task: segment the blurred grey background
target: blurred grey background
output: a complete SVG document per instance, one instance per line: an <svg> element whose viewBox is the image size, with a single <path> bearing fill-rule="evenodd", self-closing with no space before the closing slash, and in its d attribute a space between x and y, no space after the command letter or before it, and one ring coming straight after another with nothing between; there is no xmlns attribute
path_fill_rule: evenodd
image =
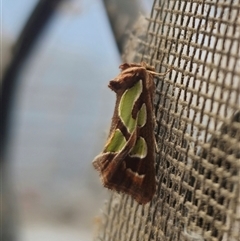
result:
<svg viewBox="0 0 240 241"><path fill-rule="evenodd" d="M101 185L97 172L93 170L91 163L94 157L101 151L107 136L115 101L115 94L107 88L108 81L116 76L119 72L118 67L121 62L121 58L108 19L103 2L98 0L72 0L62 2L38 39L26 60L23 64L16 78L16 89L10 114L8 135L9 139L5 154L6 169L0 175L6 174L6 178L1 178L7 193L3 195L1 200L2 212L6 209L4 218L13 215L10 226L10 231L14 232L15 240L19 241L58 240L85 241L92 240L100 221L98 216L109 193ZM10 0L1 2L2 28L1 38L2 42L1 51L2 62L1 67L2 74L11 60L14 49L14 45L27 20L38 2L37 0ZM139 1L146 10L149 3L144 5L144 1ZM7 208L10 199L11 206Z"/></svg>

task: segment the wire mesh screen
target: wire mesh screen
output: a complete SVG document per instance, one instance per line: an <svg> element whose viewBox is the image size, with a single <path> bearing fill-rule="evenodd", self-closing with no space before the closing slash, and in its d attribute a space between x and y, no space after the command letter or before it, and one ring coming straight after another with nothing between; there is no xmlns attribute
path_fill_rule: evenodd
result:
<svg viewBox="0 0 240 241"><path fill-rule="evenodd" d="M155 114L157 123L155 131L159 150L156 157L156 168L157 190L153 199L149 204L139 205L128 195L112 193L110 200L107 202L102 214L102 224L95 240L111 241L116 240L122 241L163 240L240 240L240 1L225 1L155 0L151 14L147 20L146 39L138 38L138 48L135 55L135 62L144 61L154 66L158 72L164 72L172 66L172 71L163 79L156 78Z"/></svg>

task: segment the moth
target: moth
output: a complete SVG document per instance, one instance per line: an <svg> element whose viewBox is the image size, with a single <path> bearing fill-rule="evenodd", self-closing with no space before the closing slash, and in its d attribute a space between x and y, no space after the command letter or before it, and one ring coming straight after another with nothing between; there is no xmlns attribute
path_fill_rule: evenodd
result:
<svg viewBox="0 0 240 241"><path fill-rule="evenodd" d="M153 100L155 92L154 75L165 75L166 73L160 74L156 73L154 68L143 62L139 64L131 63L125 63L120 65L121 73L114 79L110 81L108 87L116 93L116 102L109 134L108 138L103 150L93 161L94 168L99 171L102 182L105 187L113 190L131 195L138 203L145 204L152 200L154 194L156 189L155 166L155 146L156 142L154 133L155 119L153 107Z"/></svg>

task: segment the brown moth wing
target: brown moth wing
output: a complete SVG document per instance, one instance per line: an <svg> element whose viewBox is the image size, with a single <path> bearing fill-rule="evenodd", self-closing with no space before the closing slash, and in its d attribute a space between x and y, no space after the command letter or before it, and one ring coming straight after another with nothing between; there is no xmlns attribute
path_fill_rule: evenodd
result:
<svg viewBox="0 0 240 241"><path fill-rule="evenodd" d="M118 153L103 152L94 159L93 164L96 170L100 171L101 177L103 184L108 183L109 183L112 178L121 167L123 161L127 156L136 142L137 136L137 131L134 131L126 143L123 149Z"/></svg>
<svg viewBox="0 0 240 241"><path fill-rule="evenodd" d="M101 154L94 159L93 164L95 168L99 171L104 186L110 189L129 194L137 201L141 204L145 204L151 200L155 192L156 186L154 160L155 162L155 148L154 129L153 106L153 98L155 87L153 80L153 75L147 72L148 69L152 71L155 70L144 63L138 64L129 64L125 63L119 67L123 70L114 80L110 81L109 86L112 90L116 92L117 98L109 135L109 140L116 129L120 129L127 141L123 149L117 153L110 153L105 151L105 147ZM146 124L142 127L137 128L132 134L128 133L127 129L122 122L118 114L118 109L121 98L125 91L137 83L141 78L144 89L133 107L132 114L133 118L136 118L136 114L140 110L142 105L146 104L147 117ZM147 154L144 158L134 157L128 155L140 136L143 137L147 145Z"/></svg>

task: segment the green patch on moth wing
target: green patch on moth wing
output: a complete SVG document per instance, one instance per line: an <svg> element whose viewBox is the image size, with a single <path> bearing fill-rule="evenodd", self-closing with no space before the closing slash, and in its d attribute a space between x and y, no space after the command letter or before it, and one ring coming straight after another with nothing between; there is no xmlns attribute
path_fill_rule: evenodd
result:
<svg viewBox="0 0 240 241"><path fill-rule="evenodd" d="M121 120L127 129L130 134L135 130L137 122L136 120L132 118L132 113L134 105L137 100L140 96L142 92L142 80L139 80L134 86L129 89L126 90L122 96L120 101L119 106L118 113Z"/></svg>
<svg viewBox="0 0 240 241"><path fill-rule="evenodd" d="M136 144L135 145L129 154L130 157L136 157L141 158L141 159L146 157L147 153L147 146L146 142L143 137L139 137L137 140Z"/></svg>
<svg viewBox="0 0 240 241"><path fill-rule="evenodd" d="M126 140L124 136L120 130L118 129L116 129L112 136L110 138L106 146L105 147L104 152L118 152L125 146L126 142Z"/></svg>
<svg viewBox="0 0 240 241"><path fill-rule="evenodd" d="M139 127L142 127L146 124L147 118L146 104L144 103L141 108L139 112L138 111L137 124Z"/></svg>

